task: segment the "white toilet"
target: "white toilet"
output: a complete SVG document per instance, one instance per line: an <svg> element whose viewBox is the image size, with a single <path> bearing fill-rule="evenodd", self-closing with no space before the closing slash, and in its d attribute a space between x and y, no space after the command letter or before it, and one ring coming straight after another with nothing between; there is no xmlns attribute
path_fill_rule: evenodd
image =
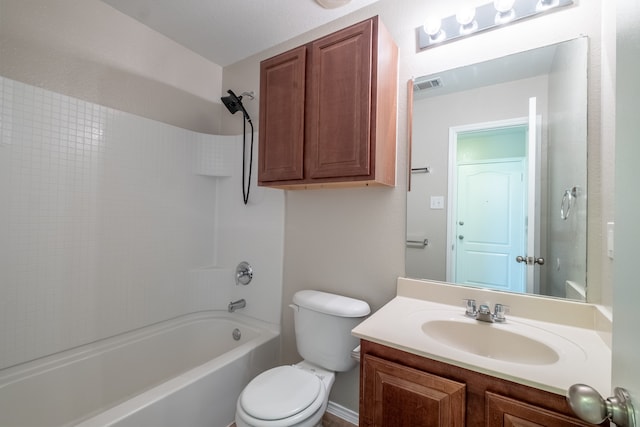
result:
<svg viewBox="0 0 640 427"><path fill-rule="evenodd" d="M335 371L348 371L357 364L351 357L351 352L358 344L358 339L351 335L351 330L363 320L370 312L369 305L364 301L319 291L306 290L297 292L293 298L294 320L297 349L304 360L296 365L279 366L264 372L252 380L238 397L235 420L238 427L313 427L320 423L327 406L329 394L335 378Z"/></svg>

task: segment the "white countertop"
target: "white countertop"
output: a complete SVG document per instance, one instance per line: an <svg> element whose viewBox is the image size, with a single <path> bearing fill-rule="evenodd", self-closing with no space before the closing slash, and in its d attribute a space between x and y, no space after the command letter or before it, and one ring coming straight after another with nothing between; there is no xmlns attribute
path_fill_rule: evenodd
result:
<svg viewBox="0 0 640 427"><path fill-rule="evenodd" d="M611 351L603 339L603 335L595 314L595 306L567 302L568 306L563 306L563 301L534 297L535 303L527 296L506 294L493 291L457 287L401 278L398 282L398 295L392 300L351 331L357 337L411 353L490 375L563 395L572 384L583 383L592 386L604 396L609 396L611 389ZM485 324L487 328L514 328L546 343L558 351L559 359L552 363L514 363L482 356L461 350L434 340L423 333L422 326L426 319L439 319L460 322L479 322L464 316L464 303L459 296L460 291L464 293L465 297L477 299L479 305L486 302L510 304L510 313L505 324ZM560 315L548 316L549 309L570 313L565 322ZM517 316L520 302L527 317ZM553 323L540 318L553 318ZM539 313L538 319L530 313ZM459 303L454 305L442 301ZM497 344L508 346L508 342Z"/></svg>

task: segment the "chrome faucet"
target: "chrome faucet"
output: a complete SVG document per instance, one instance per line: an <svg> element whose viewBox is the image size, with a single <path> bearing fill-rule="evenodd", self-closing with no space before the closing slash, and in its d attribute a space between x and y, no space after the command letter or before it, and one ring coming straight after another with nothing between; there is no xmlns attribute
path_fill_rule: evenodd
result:
<svg viewBox="0 0 640 427"><path fill-rule="evenodd" d="M246 303L245 299L241 299L239 300L230 302L228 306L228 310L229 312L233 312L238 309L246 307Z"/></svg>
<svg viewBox="0 0 640 427"><path fill-rule="evenodd" d="M502 323L506 321L505 312L506 314L508 306L501 304L495 304L494 312L492 314L489 305L483 304L476 308L476 301L472 299L466 299L466 308L465 315L480 321L492 323Z"/></svg>

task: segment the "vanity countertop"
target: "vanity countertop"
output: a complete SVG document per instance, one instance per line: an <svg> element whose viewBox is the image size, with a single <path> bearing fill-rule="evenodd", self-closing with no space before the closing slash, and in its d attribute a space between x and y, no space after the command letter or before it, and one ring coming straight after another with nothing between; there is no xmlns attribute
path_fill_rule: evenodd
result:
<svg viewBox="0 0 640 427"><path fill-rule="evenodd" d="M499 292L453 286L439 283L399 278L397 296L351 331L357 337L411 353L508 380L563 395L572 384L583 383L593 387L605 396L610 394L611 360L611 351L604 338L598 309L595 305L544 298L507 294ZM474 322L485 323L464 317L464 298L474 298L480 304L506 304L511 307L505 323L490 323L479 325L478 335L514 330L523 336L548 343L557 351L559 358L555 361L532 361L521 363L474 354L446 344L425 334L425 322L431 321L463 323L474 328ZM516 342L507 338L490 344L494 346L508 346ZM490 328L504 328L501 330L490 330Z"/></svg>

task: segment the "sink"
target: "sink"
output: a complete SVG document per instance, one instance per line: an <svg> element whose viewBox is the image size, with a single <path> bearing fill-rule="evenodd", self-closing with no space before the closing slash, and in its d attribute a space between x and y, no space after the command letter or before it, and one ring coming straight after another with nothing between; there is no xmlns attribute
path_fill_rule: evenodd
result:
<svg viewBox="0 0 640 427"><path fill-rule="evenodd" d="M481 322L471 319L456 319L432 320L423 323L422 330L426 335L439 343L455 349L487 358L508 362L531 365L547 365L556 363L560 358L559 352L542 341L526 335L540 335L539 331L531 332L510 324L502 324Z"/></svg>

